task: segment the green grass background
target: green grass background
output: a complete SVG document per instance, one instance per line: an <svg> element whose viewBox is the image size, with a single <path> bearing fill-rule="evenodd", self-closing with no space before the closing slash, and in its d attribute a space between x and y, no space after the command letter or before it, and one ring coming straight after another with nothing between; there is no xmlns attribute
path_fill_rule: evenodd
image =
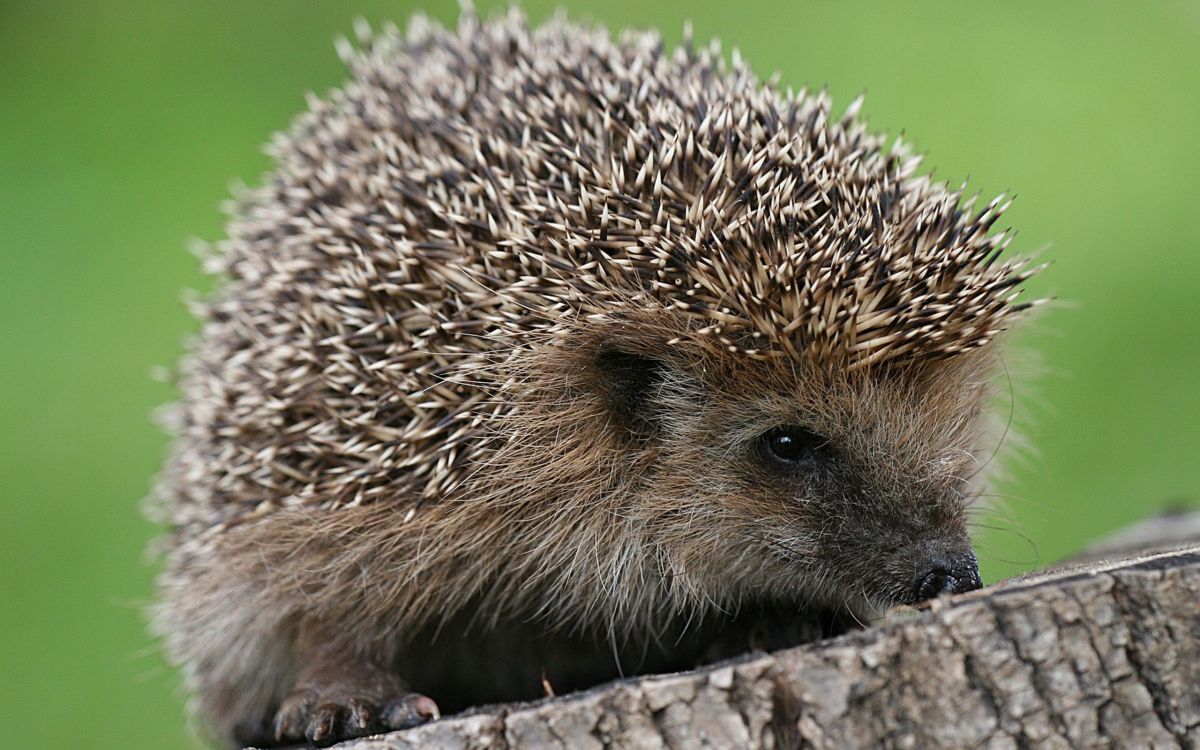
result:
<svg viewBox="0 0 1200 750"><path fill-rule="evenodd" d="M222 236L220 205L234 179L253 182L268 165L259 145L302 109L305 90L323 92L344 78L330 40L349 31L353 17L405 20L413 7L408 2L8 2L0 4L0 498L0 738L10 747L194 748L184 728L175 675L160 663L138 609L151 590L143 549L154 530L137 512L166 444L149 417L173 392L150 378L152 367L173 363L193 323L180 304L181 289L206 287L186 240ZM909 134L939 176L957 183L966 176L987 195L1011 189L1019 196L1009 215L1020 251L1043 251L1055 264L1030 289L1065 300L1023 335L1048 370L1017 409L1035 452L1004 486L1010 517L978 540L989 580L1068 554L1103 532L1200 493L1200 246L1200 4L1193 2L826 3L738 2L569 2L572 16L593 18L610 26L658 26L674 41L690 16L700 39L715 35L740 48L763 77L778 69L785 84L827 84L839 106L866 90L866 113L875 127ZM453 3L428 1L423 8L444 21L457 15ZM531 17L545 18L552 3L528 2Z"/></svg>

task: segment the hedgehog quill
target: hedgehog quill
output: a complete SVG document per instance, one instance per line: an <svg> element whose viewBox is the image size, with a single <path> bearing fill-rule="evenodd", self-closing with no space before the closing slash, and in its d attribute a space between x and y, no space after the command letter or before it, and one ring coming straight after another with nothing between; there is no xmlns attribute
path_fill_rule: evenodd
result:
<svg viewBox="0 0 1200 750"><path fill-rule="evenodd" d="M804 639L788 628L823 610L844 619L981 586L965 518L994 436L988 406L999 336L1027 306L1017 287L1037 269L1001 257L1010 235L993 229L1006 200L981 205L922 174L906 145L866 130L855 105L835 116L824 94L781 92L759 81L737 57L728 66L717 47L667 49L654 33L609 34L560 20L532 29L517 12L484 22L467 12L453 31L419 18L342 49L352 77L273 142L274 171L235 205L227 237L207 263L224 281L199 308L202 328L181 368L182 400L169 415L176 441L157 490L156 517L168 525L155 626L194 694L197 714L225 743L318 745L419 723L478 702L535 698L628 674L687 668L713 655Z"/></svg>

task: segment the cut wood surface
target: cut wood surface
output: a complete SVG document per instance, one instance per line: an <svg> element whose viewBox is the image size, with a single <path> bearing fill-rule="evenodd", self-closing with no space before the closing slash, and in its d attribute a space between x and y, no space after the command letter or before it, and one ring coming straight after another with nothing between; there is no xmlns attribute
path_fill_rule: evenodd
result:
<svg viewBox="0 0 1200 750"><path fill-rule="evenodd" d="M486 707L414 729L340 745L341 750L407 750L411 748L822 748L1200 748L1200 544L1179 550L1087 565L1018 579L952 599L936 600L926 611L886 621L879 626L815 644L676 674L631 679L536 703Z"/></svg>

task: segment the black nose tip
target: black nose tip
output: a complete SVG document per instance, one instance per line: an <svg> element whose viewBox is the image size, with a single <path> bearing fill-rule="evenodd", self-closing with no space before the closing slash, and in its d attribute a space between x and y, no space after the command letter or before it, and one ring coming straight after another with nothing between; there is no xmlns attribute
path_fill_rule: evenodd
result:
<svg viewBox="0 0 1200 750"><path fill-rule="evenodd" d="M981 588L982 584L976 560L972 552L960 556L935 558L929 561L929 569L918 577L914 591L914 601L923 601L945 594L956 594L968 592Z"/></svg>

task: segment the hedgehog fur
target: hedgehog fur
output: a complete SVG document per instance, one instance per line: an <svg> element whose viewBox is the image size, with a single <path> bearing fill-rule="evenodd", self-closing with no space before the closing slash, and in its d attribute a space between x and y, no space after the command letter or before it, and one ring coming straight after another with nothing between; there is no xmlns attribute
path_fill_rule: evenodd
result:
<svg viewBox="0 0 1200 750"><path fill-rule="evenodd" d="M963 511L986 432L987 378L997 359L990 343L1025 306L1016 287L1037 269L998 258L1011 237L991 229L1008 203L1002 197L974 209L974 199L918 173L920 160L902 143L868 131L858 116L861 99L835 117L825 93L783 92L758 80L735 54L728 65L716 45L668 50L653 33L608 33L558 20L531 30L517 11L487 23L466 12L455 31L419 18L340 48L352 77L272 142L275 171L236 202L227 240L205 262L225 282L198 310L204 325L182 367L183 400L170 414L177 440L160 484L156 515L170 527L156 624L198 696L199 710L221 734L248 740L313 738L309 704L286 703L314 661L400 663L418 631L462 619L478 633L508 621L637 641L762 600L858 607L906 600L913 567L884 553L937 531L964 550ZM809 509L817 480L783 491L757 489L755 469L712 469L777 424L799 423L834 446L827 475L854 478L834 491L836 515L794 522L775 497L792 492ZM864 581L857 592L833 568Z"/></svg>

